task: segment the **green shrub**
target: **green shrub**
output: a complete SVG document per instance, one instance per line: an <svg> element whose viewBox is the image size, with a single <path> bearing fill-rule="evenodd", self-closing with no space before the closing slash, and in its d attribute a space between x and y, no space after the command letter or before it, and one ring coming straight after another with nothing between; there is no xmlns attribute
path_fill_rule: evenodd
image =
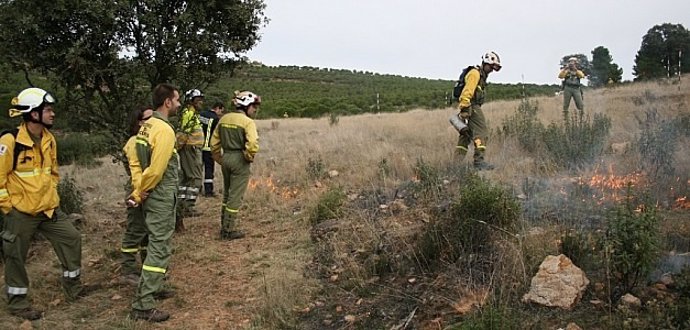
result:
<svg viewBox="0 0 690 330"><path fill-rule="evenodd" d="M464 178L464 184L460 189L458 198L454 199L446 212L440 212L435 221L426 227L418 246L419 253L423 258L421 267L432 268L440 262L454 263L459 258L464 255L484 254L491 251L492 242L496 235L508 234L512 236L515 231L521 212L519 204L511 194L503 189L492 184L475 173L468 172Z"/></svg>
<svg viewBox="0 0 690 330"><path fill-rule="evenodd" d="M576 169L582 166L590 164L601 154L611 127L611 121L607 116L600 114L595 114L591 121L588 117L584 117L576 115L560 124L552 123L546 129L540 139L544 142L548 157L556 164L563 168Z"/></svg>
<svg viewBox="0 0 690 330"><path fill-rule="evenodd" d="M521 147L528 152L533 152L538 151L541 145L540 141L544 130L544 125L539 121L538 116L539 108L537 102L533 102L528 99L524 99L519 105L515 114L505 119L501 128L499 134L506 137L512 136L516 137Z"/></svg>
<svg viewBox="0 0 690 330"><path fill-rule="evenodd" d="M84 200L83 195L79 188L76 184L75 180L67 174L63 176L58 185L58 192L60 199L60 209L66 214L77 213L81 213L83 209Z"/></svg>
<svg viewBox="0 0 690 330"><path fill-rule="evenodd" d="M490 330L499 329L503 330L516 329L523 329L520 316L513 312L508 308L504 306L488 306L472 314L466 319L462 323L449 327L449 329L460 330Z"/></svg>
<svg viewBox="0 0 690 330"><path fill-rule="evenodd" d="M442 184L441 173L438 169L425 162L422 158L418 158L416 164L413 169L416 177L418 181L416 188L421 192L433 197L437 197L440 192L439 190Z"/></svg>
<svg viewBox="0 0 690 330"><path fill-rule="evenodd" d="M313 180L317 180L325 177L326 173L326 168L325 164L319 155L314 158L309 158L305 167L305 172L306 170L307 177Z"/></svg>
<svg viewBox="0 0 690 330"><path fill-rule="evenodd" d="M312 210L310 217L312 225L315 225L324 221L337 218L342 215L342 207L346 198L344 191L339 187L337 188L332 188L320 196Z"/></svg>
<svg viewBox="0 0 690 330"><path fill-rule="evenodd" d="M91 166L99 164L96 158L102 157L108 154L113 147L106 136L99 134L77 133L70 133L65 135L56 137L58 152L58 164L63 165L74 164L86 166Z"/></svg>
<svg viewBox="0 0 690 330"><path fill-rule="evenodd" d="M616 300L636 286L648 276L657 262L660 244L658 222L655 206L651 203L642 203L633 196L629 186L626 199L611 212L607 218L608 222L604 246L611 272L609 279L611 283L612 300Z"/></svg>

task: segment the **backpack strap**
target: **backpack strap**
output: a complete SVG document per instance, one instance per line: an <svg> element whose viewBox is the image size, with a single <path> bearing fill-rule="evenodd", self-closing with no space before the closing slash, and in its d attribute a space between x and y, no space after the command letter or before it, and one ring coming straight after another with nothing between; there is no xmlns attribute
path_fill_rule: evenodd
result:
<svg viewBox="0 0 690 330"><path fill-rule="evenodd" d="M13 158L13 166L12 171L16 170L16 166L17 168L19 154L26 149L28 148L22 144L17 144L16 142L16 138L19 131L18 127L13 129L10 129L0 132L0 137L1 137L7 134L11 134L15 140L14 141L14 146L13 151L14 149Z"/></svg>

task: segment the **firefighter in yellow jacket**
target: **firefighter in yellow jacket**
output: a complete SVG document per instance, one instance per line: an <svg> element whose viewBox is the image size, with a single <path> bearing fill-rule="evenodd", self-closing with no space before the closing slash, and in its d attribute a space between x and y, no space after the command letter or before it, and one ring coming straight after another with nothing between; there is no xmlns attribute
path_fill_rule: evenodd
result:
<svg viewBox="0 0 690 330"><path fill-rule="evenodd" d="M137 266L136 254L139 253L142 263L145 259L148 242L147 230L145 224L143 207L139 205L137 207L127 207L127 217L126 228L122 238L121 249L121 272L124 280L129 283L137 285L139 281L139 277L141 268ZM126 184L127 194L131 194L133 187L140 186L141 174L141 168L136 153L136 139L139 130L144 123L153 116L153 110L149 107L142 107L132 111L130 115L130 125L129 129L130 137L123 148L123 151L126 157L125 164L125 169L128 174L130 179Z"/></svg>
<svg viewBox="0 0 690 330"><path fill-rule="evenodd" d="M199 115L204 103L204 95L199 89L193 89L185 93L186 107L181 111L180 126L177 135L178 145L181 165L180 180L180 184L178 196L180 209L178 213L179 217L199 215L194 207L202 184L203 170L202 155L201 150L204 143L204 138L203 131ZM177 230L184 230L184 226L180 218L178 219Z"/></svg>
<svg viewBox="0 0 690 330"><path fill-rule="evenodd" d="M575 57L568 58L568 63L559 73L558 78L563 80L563 111L565 119L568 119L568 114L571 97L574 101L576 107L579 111L580 117L583 113L584 107L583 98L580 80L584 78L585 74L578 68L579 60Z"/></svg>
<svg viewBox="0 0 690 330"><path fill-rule="evenodd" d="M156 109L152 117L144 123L137 134L136 143L136 157L142 170L141 177L131 179L134 186L128 203L130 207L143 206L146 228L149 239L146 258L143 263L140 281L130 315L131 319L141 319L153 322L160 322L169 319L169 313L156 309L155 294L160 291L172 252L171 243L175 222L176 195L178 190L178 174L179 160L175 148L175 132L167 117L175 115L180 105L178 89L168 84L160 84L154 88L152 97L153 105Z"/></svg>
<svg viewBox="0 0 690 330"><path fill-rule="evenodd" d="M481 65L469 69L464 76L465 84L460 95L458 107L460 111L459 115L467 124L467 130L460 132L457 149L460 156L464 157L468 151L468 147L470 143L474 143L474 159L473 164L476 169L481 170L490 170L495 167L484 160L484 155L486 148L485 143L488 137L488 130L485 117L481 108L484 102L488 75L494 71L498 71L502 68L499 56L494 51L489 51L483 56Z"/></svg>
<svg viewBox="0 0 690 330"><path fill-rule="evenodd" d="M23 122L18 129L0 137L0 209L5 216L4 227L1 233L3 248L5 283L9 311L13 315L30 320L42 318L42 312L32 308L27 296L29 289L29 280L25 266L27 254L33 234L39 232L48 239L56 252L62 273L62 285L68 300L73 300L84 295L87 291L80 281L81 269L81 235L69 221L57 217L56 210L59 205L57 186L59 181L56 140L49 130L53 126L55 114L53 106L56 102L55 98L43 89L33 87L24 90L12 100L13 109L10 110L10 117L22 116Z"/></svg>
<svg viewBox="0 0 690 330"><path fill-rule="evenodd" d="M211 152L215 161L221 165L224 185L224 191L221 215L221 223L220 238L227 240L238 239L244 237L245 233L236 229L236 223L243 196L246 190L250 175L250 166L259 149L257 128L253 119L261 102L260 96L248 91L236 92L233 101L235 109L222 117L213 133L211 140Z"/></svg>

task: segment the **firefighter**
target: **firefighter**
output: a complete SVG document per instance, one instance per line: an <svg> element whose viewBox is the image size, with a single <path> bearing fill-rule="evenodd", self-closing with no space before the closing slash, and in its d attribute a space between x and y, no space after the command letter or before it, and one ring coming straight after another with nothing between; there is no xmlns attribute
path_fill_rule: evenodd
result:
<svg viewBox="0 0 690 330"><path fill-rule="evenodd" d="M460 112L459 116L467 125L467 129L460 133L458 143L456 148L460 156L464 158L468 151L468 147L470 143L474 143L474 156L473 166L478 170L491 170L495 167L484 160L484 155L486 148L485 143L488 136L488 131L485 118L481 108L485 98L485 91L488 75L492 72L498 72L502 68L499 56L494 51L489 51L483 56L481 65L470 68L466 73L464 77L464 86L460 94L458 107Z"/></svg>
<svg viewBox="0 0 690 330"><path fill-rule="evenodd" d="M219 119L223 114L225 108L223 102L217 102L211 107L213 108L202 111L199 116L204 134L204 142L202 150L202 156L204 167L204 197L215 197L213 182L214 178L215 163L211 154L210 142L212 134L216 127Z"/></svg>
<svg viewBox="0 0 690 330"><path fill-rule="evenodd" d="M222 170L224 186L223 202L221 212L221 222L220 239L229 240L244 238L245 233L236 229L236 223L243 196L246 190L250 175L250 166L259 150L257 129L253 119L261 103L260 96L248 91L236 92L232 101L235 109L222 117L211 139L211 151L214 160L222 166Z"/></svg>
<svg viewBox="0 0 690 330"><path fill-rule="evenodd" d="M202 166L201 149L204 142L204 137L201 124L199 117L199 112L204 103L204 95L199 89L192 89L185 93L185 99L186 105L181 112L180 119L180 126L177 134L178 148L181 163L180 184L178 195L179 203L179 213L180 218L176 226L178 231L184 230L182 218L186 216L198 216L199 214L194 208L202 183Z"/></svg>
<svg viewBox="0 0 690 330"><path fill-rule="evenodd" d="M59 202L57 187L59 181L56 140L49 130L53 126L55 115L54 107L56 100L51 94L42 89L33 87L22 90L12 101L13 108L9 110L10 117L22 116L23 120L17 130L0 136L0 209L5 216L4 226L1 233L3 249L5 284L10 314L29 320L41 319L43 312L32 308L28 298L29 282L25 266L28 251L33 234L39 232L48 239L53 247L60 263L62 274L61 282L68 301L72 301L97 288L81 285L81 234L68 220L57 217Z"/></svg>
<svg viewBox="0 0 690 330"><path fill-rule="evenodd" d="M563 113L566 120L568 117L569 106L571 98L573 99L580 115L582 115L584 110L583 97L580 80L586 76L582 71L578 69L579 60L575 57L569 58L567 66L562 69L559 74L558 77L563 80Z"/></svg>
<svg viewBox="0 0 690 330"><path fill-rule="evenodd" d="M169 313L156 309L155 294L160 291L172 252L171 241L175 225L175 210L179 179L178 175L179 159L175 147L175 132L167 118L175 115L180 106L178 89L168 84L159 84L154 88L152 97L153 105L156 109L152 117L143 124L136 137L136 157L142 170L141 178L132 180L135 185L127 203L131 207L142 205L148 237L147 254L142 266L141 276L130 316L133 320L141 319L153 322L161 322L169 319Z"/></svg>
<svg viewBox="0 0 690 330"><path fill-rule="evenodd" d="M143 263L146 257L146 249L148 242L148 238L144 218L144 212L140 204L135 207L128 207L126 228L122 238L121 249L121 271L124 281L134 285L138 285L140 272L141 268L137 266L136 254L139 253ZM126 157L125 162L125 169L130 178L126 184L127 194L131 194L133 187L140 186L141 170L136 154L136 140L137 134L142 125L153 115L153 109L150 107L142 107L132 111L130 115L130 137L124 146L123 151Z"/></svg>

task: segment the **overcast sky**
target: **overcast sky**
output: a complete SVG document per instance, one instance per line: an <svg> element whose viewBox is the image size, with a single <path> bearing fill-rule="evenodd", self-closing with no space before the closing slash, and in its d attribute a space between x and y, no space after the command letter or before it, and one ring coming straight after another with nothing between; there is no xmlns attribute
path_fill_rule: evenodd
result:
<svg viewBox="0 0 690 330"><path fill-rule="evenodd" d="M614 62L623 68L623 78L630 81L635 56L640 47L642 37L654 25L664 23L682 24L686 28L690 28L690 0L631 0L627 1L593 0L564 1L556 0L527 0L519 1L499 0L473 1L451 0L264 0L267 5L266 15L271 21L261 31L262 39L254 49L246 54L252 60L257 60L271 66L292 65L362 70L388 74L451 80L456 79L462 68L479 63L482 55L488 50L494 50L500 55L503 66L501 72L490 75L490 81L508 83L524 82L545 83L559 83L557 77L560 57L574 53L584 53L591 61L591 51L598 46L604 46L610 50Z"/></svg>

